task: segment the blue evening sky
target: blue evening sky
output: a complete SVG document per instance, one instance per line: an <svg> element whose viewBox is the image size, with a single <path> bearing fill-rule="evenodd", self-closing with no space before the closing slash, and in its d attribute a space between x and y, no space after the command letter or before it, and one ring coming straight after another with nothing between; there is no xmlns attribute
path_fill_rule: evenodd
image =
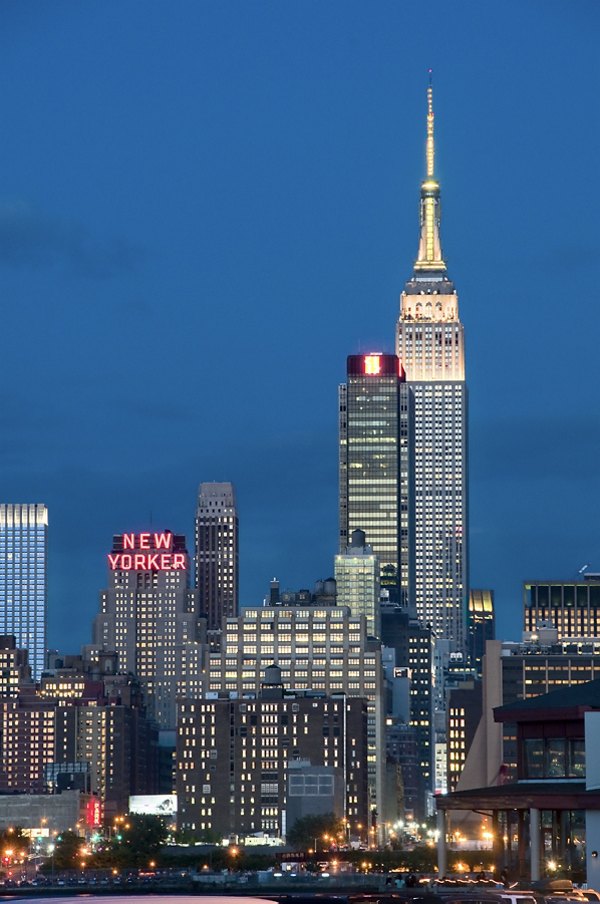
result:
<svg viewBox="0 0 600 904"><path fill-rule="evenodd" d="M192 535L196 491L201 480L232 480L241 510L241 602L258 604L275 575L288 587L307 586L332 572L337 536L337 390L349 352L392 349L399 296L417 250L419 184L423 174L427 68L434 68L438 173L443 188L442 242L466 327L470 400L471 584L495 588L500 637L519 637L522 581L526 577L570 579L587 562L600 570L600 389L599 87L598 45L600 6L596 0L445 0L389 2L138 0L4 0L0 6L0 289L2 324L0 501L43 501L50 507L49 642L73 650L88 639L113 533L152 526Z"/></svg>

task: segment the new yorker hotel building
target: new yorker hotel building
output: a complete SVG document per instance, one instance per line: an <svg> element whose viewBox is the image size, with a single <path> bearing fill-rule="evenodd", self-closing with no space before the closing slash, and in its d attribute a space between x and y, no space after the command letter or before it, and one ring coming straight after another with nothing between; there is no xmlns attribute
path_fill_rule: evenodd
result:
<svg viewBox="0 0 600 904"><path fill-rule="evenodd" d="M448 277L440 243L440 188L434 174L434 120L431 84L428 89L426 177L421 186L420 219L421 230L419 248L413 274L406 284L400 300L396 351L406 371L406 379L414 397L415 543L415 599L418 617L432 626L436 635L449 640L455 651L466 651L468 579L467 468L467 391L465 377L464 332L460 319L456 289Z"/></svg>
<svg viewBox="0 0 600 904"><path fill-rule="evenodd" d="M198 595L190 586L189 560L184 537L168 531L118 534L114 537L112 550L108 555L109 587L100 594L100 611L94 622L94 646L99 650L118 652L120 672L133 672L143 684L149 712L163 730L174 730L176 726L176 701L178 696L196 697L202 694L202 659L205 622L198 618Z"/></svg>

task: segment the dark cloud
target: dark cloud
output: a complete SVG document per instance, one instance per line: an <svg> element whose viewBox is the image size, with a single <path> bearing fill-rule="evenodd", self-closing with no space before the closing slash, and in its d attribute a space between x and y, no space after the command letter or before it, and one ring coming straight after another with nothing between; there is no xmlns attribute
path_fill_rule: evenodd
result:
<svg viewBox="0 0 600 904"><path fill-rule="evenodd" d="M100 238L93 236L83 224L51 218L25 202L0 204L0 263L19 268L61 267L73 275L94 280L104 280L135 270L143 256L141 249L120 238Z"/></svg>

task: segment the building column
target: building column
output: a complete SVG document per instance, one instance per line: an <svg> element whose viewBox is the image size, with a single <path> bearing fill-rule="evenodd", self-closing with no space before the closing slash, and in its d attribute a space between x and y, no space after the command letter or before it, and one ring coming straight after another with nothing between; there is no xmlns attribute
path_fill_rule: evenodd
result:
<svg viewBox="0 0 600 904"><path fill-rule="evenodd" d="M526 841L525 812L522 810L518 810L518 878L526 878Z"/></svg>
<svg viewBox="0 0 600 904"><path fill-rule="evenodd" d="M492 811L492 825L493 845L492 850L494 870L499 875L504 865L504 848L502 823L499 810Z"/></svg>
<svg viewBox="0 0 600 904"><path fill-rule="evenodd" d="M531 881L538 881L540 878L541 843L540 822L540 811L536 808L530 808L529 812L530 832L530 875Z"/></svg>
<svg viewBox="0 0 600 904"><path fill-rule="evenodd" d="M436 816L438 833L437 848L438 870L438 878L445 876L447 872L447 859L446 836L446 812L438 808Z"/></svg>

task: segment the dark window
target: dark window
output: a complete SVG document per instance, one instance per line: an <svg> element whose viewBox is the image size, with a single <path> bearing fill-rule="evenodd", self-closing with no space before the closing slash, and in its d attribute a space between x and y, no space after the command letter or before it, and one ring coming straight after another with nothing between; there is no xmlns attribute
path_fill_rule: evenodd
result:
<svg viewBox="0 0 600 904"><path fill-rule="evenodd" d="M569 739L569 777L585 777L585 743L583 739L575 739Z"/></svg>
<svg viewBox="0 0 600 904"><path fill-rule="evenodd" d="M545 741L545 777L565 777L567 773L566 754L566 738L547 738Z"/></svg>
<svg viewBox="0 0 600 904"><path fill-rule="evenodd" d="M539 585L537 588L537 603L538 607L547 607L549 603L549 587L546 585Z"/></svg>
<svg viewBox="0 0 600 904"><path fill-rule="evenodd" d="M543 778L544 772L544 752L543 739L525 739L524 743L525 765L525 773L527 778Z"/></svg>

